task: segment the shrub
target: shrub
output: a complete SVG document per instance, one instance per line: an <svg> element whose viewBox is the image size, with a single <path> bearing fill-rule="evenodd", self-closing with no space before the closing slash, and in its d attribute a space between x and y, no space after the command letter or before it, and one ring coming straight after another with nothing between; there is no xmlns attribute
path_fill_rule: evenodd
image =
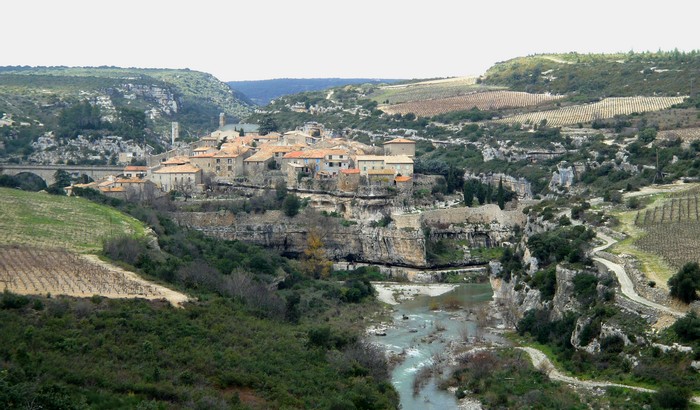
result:
<svg viewBox="0 0 700 410"><path fill-rule="evenodd" d="M22 295L18 295L10 292L6 289L3 293L0 299L0 308L5 309L18 309L23 307L29 304L30 300L28 297Z"/></svg>
<svg viewBox="0 0 700 410"><path fill-rule="evenodd" d="M297 215L301 206L301 203L299 199L296 195L291 194L286 196L284 200L282 205L285 215L289 217L293 217Z"/></svg>
<svg viewBox="0 0 700 410"><path fill-rule="evenodd" d="M681 270L669 279L668 283L671 296L677 298L686 303L689 303L699 298L696 291L700 289L700 265L696 262L689 262L684 265Z"/></svg>
<svg viewBox="0 0 700 410"><path fill-rule="evenodd" d="M700 319L694 311L690 311L686 316L676 321L671 327L674 332L684 341L695 341L700 340Z"/></svg>
<svg viewBox="0 0 700 410"><path fill-rule="evenodd" d="M687 409L689 406L690 393L687 389L675 387L665 387L657 391L654 400L659 408L670 409Z"/></svg>

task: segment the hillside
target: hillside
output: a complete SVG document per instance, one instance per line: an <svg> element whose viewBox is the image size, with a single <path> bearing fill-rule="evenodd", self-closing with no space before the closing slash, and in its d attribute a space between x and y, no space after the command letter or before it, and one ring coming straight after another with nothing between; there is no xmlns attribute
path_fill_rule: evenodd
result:
<svg viewBox="0 0 700 410"><path fill-rule="evenodd" d="M340 86L367 83L371 84L392 83L399 81L395 79L344 78L310 78L306 79L292 78L249 81L229 81L227 83L232 89L245 95L253 102L258 105L267 105L273 100L281 96L311 91L318 91Z"/></svg>
<svg viewBox="0 0 700 410"><path fill-rule="evenodd" d="M126 139L143 138L158 151L170 140L170 122L180 122L180 135L184 137L201 135L218 127L219 112L225 112L232 123L250 114L250 103L210 74L188 70L122 68L109 67L0 67L0 114L2 129L0 141L5 143L5 155L30 153L29 144L46 131L63 130L66 137L73 138L79 134L97 136L117 135ZM79 103L90 102L93 111L87 114L70 110L78 110ZM3 144L0 144L0 155L4 154Z"/></svg>
<svg viewBox="0 0 700 410"><path fill-rule="evenodd" d="M145 228L140 222L115 210L81 198L51 195L6 188L0 188L0 229L3 233L0 245L23 245L41 247L60 248L81 253L95 253L101 251L103 241L109 237L125 235L145 236Z"/></svg>
<svg viewBox="0 0 700 410"><path fill-rule="evenodd" d="M696 52L685 53L673 52L612 54L544 54L516 58L496 64L485 73L483 84L507 87L512 90L539 93L566 94L583 101L612 96L667 96L688 95L694 92L693 85L700 67L700 53Z"/></svg>
<svg viewBox="0 0 700 410"><path fill-rule="evenodd" d="M273 253L241 242L208 239L199 233L184 230L146 205L135 206L97 196L92 199L117 205L117 209L78 198L0 189L0 221L4 239L0 244L0 279L4 292L0 293L0 318L6 331L0 332L0 350L4 355L0 380L0 408L166 408L170 409L279 408L398 408L398 399L389 381L385 356L359 340L362 322L380 310L363 281L365 293L351 302L343 297L351 285L299 276L298 265ZM71 249L93 251L105 235L104 254L146 277L155 278L194 296L178 310L163 302L163 287L106 271L103 264ZM144 226L122 212L128 212L149 224L159 240L147 243L137 236Z"/></svg>

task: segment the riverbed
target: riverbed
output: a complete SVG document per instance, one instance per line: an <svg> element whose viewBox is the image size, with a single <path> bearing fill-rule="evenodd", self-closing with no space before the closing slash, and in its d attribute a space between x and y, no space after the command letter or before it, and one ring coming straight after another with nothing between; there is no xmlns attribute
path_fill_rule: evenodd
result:
<svg viewBox="0 0 700 410"><path fill-rule="evenodd" d="M426 378L426 382L415 394L414 383L417 374L425 373L427 368L442 368L446 377L449 368L442 365L450 362L448 348L457 345L467 348L480 338L488 338L484 328L492 292L490 284L463 284L459 285L429 284L399 284L391 285L384 283L381 291L386 299L390 294L393 307L393 321L384 328L370 329L370 340L388 350L389 357L397 363L392 371L392 383L399 393L403 410L434 409L459 409L459 404L454 393L439 389L436 377Z"/></svg>

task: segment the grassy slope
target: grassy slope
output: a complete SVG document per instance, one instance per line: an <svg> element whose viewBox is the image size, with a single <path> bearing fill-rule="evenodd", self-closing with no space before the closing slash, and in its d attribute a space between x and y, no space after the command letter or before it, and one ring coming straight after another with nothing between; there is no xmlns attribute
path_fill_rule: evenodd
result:
<svg viewBox="0 0 700 410"><path fill-rule="evenodd" d="M144 236L146 231L142 223L109 207L96 204L83 198L59 196L21 191L16 189L0 188L0 230L3 234L0 238L0 244L22 244L45 247L59 247L82 253L96 253L102 249L102 240L108 237L126 234L140 236Z"/></svg>

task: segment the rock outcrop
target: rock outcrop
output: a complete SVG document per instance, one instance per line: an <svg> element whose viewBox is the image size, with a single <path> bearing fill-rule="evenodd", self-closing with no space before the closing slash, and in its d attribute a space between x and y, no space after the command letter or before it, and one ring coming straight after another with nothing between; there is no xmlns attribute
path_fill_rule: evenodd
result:
<svg viewBox="0 0 700 410"><path fill-rule="evenodd" d="M500 246L512 236L518 225L525 222L522 211L502 211L495 205L473 208L456 208L428 211L423 213L396 215L396 219L384 227L379 222L387 208L374 199L365 201L340 199L335 208L329 197L317 197L311 199L319 204L326 200L325 210L338 209L340 215L359 216L357 223L351 224L342 218L322 217L316 212L305 212L293 218L287 217L280 211L268 211L262 214L232 213L227 211L211 212L176 212L171 215L181 225L196 229L217 238L249 242L278 250L284 254L299 255L307 248L307 234L315 229L322 237L327 256L331 259L420 268L458 265L483 264L487 261L473 259L468 252L469 248L486 248ZM464 260L449 264L436 264L426 260L426 242L447 240L464 247L466 251Z"/></svg>

